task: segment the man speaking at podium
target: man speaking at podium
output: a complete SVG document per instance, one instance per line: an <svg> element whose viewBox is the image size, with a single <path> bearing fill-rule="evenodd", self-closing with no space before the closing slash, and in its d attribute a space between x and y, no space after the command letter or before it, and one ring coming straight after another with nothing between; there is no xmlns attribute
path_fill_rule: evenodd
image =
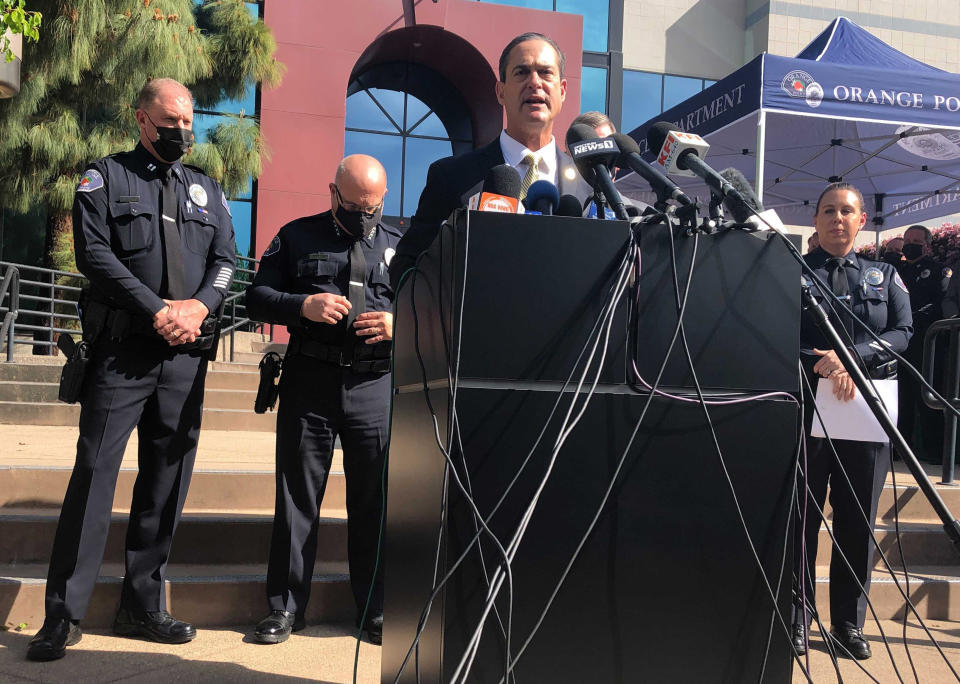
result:
<svg viewBox="0 0 960 684"><path fill-rule="evenodd" d="M554 120L561 110L566 96L565 57L554 40L540 33L524 33L511 40L504 49L499 60L499 81L496 85L496 95L505 112L507 125L498 138L487 145L460 156L441 159L431 164L418 207L390 265L391 282L395 288L403 272L413 265L419 254L428 248L435 238L443 221L457 208L466 206L468 198L478 191L488 170L505 163L515 168L521 177L521 200L532 183L542 179L554 183L561 194L572 194L582 201L593 191L577 172L572 159L558 148L553 133Z"/></svg>

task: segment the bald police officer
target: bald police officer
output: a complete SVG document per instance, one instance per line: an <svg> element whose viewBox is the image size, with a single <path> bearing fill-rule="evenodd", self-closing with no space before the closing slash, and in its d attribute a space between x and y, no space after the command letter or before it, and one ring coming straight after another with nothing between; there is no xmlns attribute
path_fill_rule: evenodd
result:
<svg viewBox="0 0 960 684"><path fill-rule="evenodd" d="M138 636L166 643L182 643L195 638L195 628L170 616L165 610L164 579L172 540L191 477L201 419L207 357L216 339L210 314L218 311L233 275L235 250L232 222L220 185L200 171L178 161L193 143L191 92L171 78L148 81L138 96L136 115L141 140L134 150L101 159L86 168L74 197L73 222L77 265L90 282L83 313L84 339L92 342L92 352L80 396L81 408L76 462L64 499L52 551L46 589L46 620L28 647L28 659L55 660L82 637L78 622L83 618L98 575L110 522L116 479L129 435L137 427L139 470L133 492L125 549L126 570L114 632L127 636Z"/></svg>
<svg viewBox="0 0 960 684"><path fill-rule="evenodd" d="M278 643L303 626L317 550L318 514L338 435L342 444L347 493L349 569L358 616L367 615L363 627L374 644L381 641L383 596L381 573L374 577L382 509L382 480L389 418L393 291L387 270L401 233L380 222L387 175L376 158L353 154L342 161L329 188L332 210L295 220L281 228L263 255L257 277L247 291L248 312L258 320L287 325L291 333L279 387L276 453L276 504L267 580L269 614L255 627L255 639L263 643Z"/></svg>

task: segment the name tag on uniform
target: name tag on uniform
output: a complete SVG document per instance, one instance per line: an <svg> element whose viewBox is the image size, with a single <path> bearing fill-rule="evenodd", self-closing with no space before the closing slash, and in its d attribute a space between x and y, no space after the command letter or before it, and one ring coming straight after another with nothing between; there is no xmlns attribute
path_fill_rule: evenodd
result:
<svg viewBox="0 0 960 684"><path fill-rule="evenodd" d="M140 201L140 195L132 195L130 196L120 196L117 201L120 203L135 203Z"/></svg>

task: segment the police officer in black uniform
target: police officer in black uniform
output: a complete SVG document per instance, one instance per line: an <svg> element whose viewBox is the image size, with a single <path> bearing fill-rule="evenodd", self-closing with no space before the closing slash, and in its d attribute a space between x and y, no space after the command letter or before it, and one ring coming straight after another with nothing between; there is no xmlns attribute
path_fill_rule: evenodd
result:
<svg viewBox="0 0 960 684"><path fill-rule="evenodd" d="M867 599L861 585L868 591L873 560L872 527L889 463L889 443L842 440L827 440L807 436L806 475L797 483L800 503L795 530L794 572L796 576L793 645L799 653L805 652L814 596L817 543L828 483L833 514L833 530L836 541L853 570L852 575L834 548L830 569L830 600L831 634L840 652L862 660L871 657L870 647L862 635ZM912 328L908 292L891 264L863 259L853 251L854 239L866 220L861 193L849 183L829 184L818 202L814 221L821 246L803 257L822 279L887 345L878 343L837 306L837 314L829 315L837 329L844 328L852 335L854 356L860 359L866 374L876 379L889 378L896 372L886 345L900 354L906 349ZM801 321L801 357L808 380L816 392L818 378L830 378L832 391L841 400L850 401L857 393L851 377L808 313ZM806 427L808 436L813 417L813 401L806 395ZM804 568L801 551L804 542L807 563Z"/></svg>
<svg viewBox="0 0 960 684"><path fill-rule="evenodd" d="M75 194L73 221L77 265L91 282L83 313L84 339L93 347L79 398L82 406L76 464L67 488L54 541L46 587L46 620L28 648L28 659L55 660L82 637L78 622L83 618L98 575L110 522L116 479L129 435L137 427L139 472L135 483L125 546L126 571L114 631L121 635L140 636L167 643L182 643L195 638L195 628L172 617L165 611L164 578L173 536L190 481L200 426L207 356L216 336L210 329L233 275L235 250L232 221L220 186L200 171L178 162L193 141L191 94L172 78L148 81L138 97L136 114L141 142L133 151L103 158L87 167Z"/></svg>
<svg viewBox="0 0 960 684"><path fill-rule="evenodd" d="M279 386L276 453L276 506L267 579L269 614L255 628L255 638L262 643L278 643L303 626L317 549L318 513L331 464L335 438L339 435L343 452L347 492L349 569L358 616L367 615L364 627L373 643L381 643L383 601L381 572L374 578L382 509L382 479L389 418L393 294L387 270L401 232L380 222L387 175L378 160L365 155L352 155L342 160L330 189L332 210L295 220L281 228L263 255L257 276L247 291L248 312L255 319L286 325L291 333Z"/></svg>
<svg viewBox="0 0 960 684"><path fill-rule="evenodd" d="M913 225L906 230L903 237L903 259L896 264L898 272L909 290L914 327L914 334L904 355L906 360L919 369L922 365L924 335L931 324L943 317L942 304L952 273L951 269L945 268L931 256L931 231L923 225ZM921 399L919 382L911 373L903 372L900 376L900 399L898 428L910 444L918 444L917 452L918 458L935 463L941 462L943 435L943 414L926 406ZM915 425L919 427L920 443L913 438ZM940 368L946 367L942 362L935 365Z"/></svg>

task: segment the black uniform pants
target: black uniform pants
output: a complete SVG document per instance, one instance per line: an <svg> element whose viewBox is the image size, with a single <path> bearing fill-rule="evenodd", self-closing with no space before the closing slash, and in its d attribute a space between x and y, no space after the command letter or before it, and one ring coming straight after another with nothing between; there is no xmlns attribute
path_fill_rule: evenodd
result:
<svg viewBox="0 0 960 684"><path fill-rule="evenodd" d="M383 469L388 430L391 381L387 373L358 373L299 354L286 357L280 383L276 449L276 503L267 580L268 608L305 614L317 552L318 515L331 465L335 439L339 435L343 452L348 520L348 555L351 584L359 616L364 611L370 586L374 585L368 617L383 613L382 569L373 580L380 531Z"/></svg>
<svg viewBox="0 0 960 684"><path fill-rule="evenodd" d="M829 483L833 534L853 572L852 574L834 546L830 566L830 622L837 627L846 624L862 628L865 619L867 604L861 584L868 593L874 557L874 545L871 537L879 499L889 466L889 444L881 443L833 440L836 458L828 440L807 436L806 479L811 491L806 497L805 525L801 520L804 513L804 481L801 475L798 485L800 508L795 527L794 571L797 578L801 577L803 543L808 563L805 570L805 593L808 602L814 603L817 549L821 518L818 512L823 510ZM798 602L794 609L794 622L802 624L802 604Z"/></svg>
<svg viewBox="0 0 960 684"><path fill-rule="evenodd" d="M98 340L81 396L80 432L75 466L66 491L54 541L46 587L46 615L77 620L83 619L98 575L109 529L116 482L125 447L134 427L138 429L138 474L134 486L125 546L126 568L121 603L125 607L150 611L165 610L164 578L174 532L179 520L193 468L200 425L207 362L198 352L177 353L161 341L132 337L121 343L108 340Z"/></svg>

